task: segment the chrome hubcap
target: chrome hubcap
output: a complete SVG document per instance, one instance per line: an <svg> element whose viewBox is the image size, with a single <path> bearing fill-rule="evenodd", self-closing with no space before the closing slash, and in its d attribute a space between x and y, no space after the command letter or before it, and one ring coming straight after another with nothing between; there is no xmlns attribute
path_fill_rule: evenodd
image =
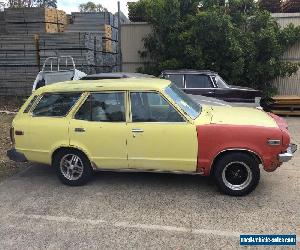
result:
<svg viewBox="0 0 300 250"><path fill-rule="evenodd" d="M77 180L82 176L83 172L83 165L82 161L77 155L71 154L67 154L61 159L60 164L60 170L64 177L69 180Z"/></svg>
<svg viewBox="0 0 300 250"><path fill-rule="evenodd" d="M223 170L222 175L222 179L225 185L229 188L233 190L242 190L248 186L251 183L252 179L252 173L250 167L246 164L242 162L232 162L228 164L227 164Z"/></svg>

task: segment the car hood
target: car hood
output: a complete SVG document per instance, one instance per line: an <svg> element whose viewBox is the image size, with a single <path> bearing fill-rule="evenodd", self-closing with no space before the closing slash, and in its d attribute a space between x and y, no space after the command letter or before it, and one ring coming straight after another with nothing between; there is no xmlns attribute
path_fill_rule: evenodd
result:
<svg viewBox="0 0 300 250"><path fill-rule="evenodd" d="M260 126L278 128L276 121L267 113L261 110L254 108L240 107L212 106L210 111L211 115L211 119L210 124L220 124L241 125Z"/></svg>

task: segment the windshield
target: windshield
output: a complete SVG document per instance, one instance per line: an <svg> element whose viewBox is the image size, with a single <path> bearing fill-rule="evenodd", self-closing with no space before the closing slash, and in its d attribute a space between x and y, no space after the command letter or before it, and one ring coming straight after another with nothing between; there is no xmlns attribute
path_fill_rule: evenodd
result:
<svg viewBox="0 0 300 250"><path fill-rule="evenodd" d="M216 85L220 88L229 88L229 87L225 81L219 76L212 76L213 79Z"/></svg>
<svg viewBox="0 0 300 250"><path fill-rule="evenodd" d="M167 87L166 86L165 92L167 95L171 97L174 101L187 115L193 119L197 118L200 114L201 112L201 108L200 104L199 104L192 99L174 84L172 82L172 84Z"/></svg>

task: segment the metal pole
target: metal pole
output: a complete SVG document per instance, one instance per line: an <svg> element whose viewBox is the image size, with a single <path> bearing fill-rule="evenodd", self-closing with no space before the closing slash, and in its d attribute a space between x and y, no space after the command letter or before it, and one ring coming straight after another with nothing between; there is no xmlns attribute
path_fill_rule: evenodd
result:
<svg viewBox="0 0 300 250"><path fill-rule="evenodd" d="M121 13L120 6L120 1L118 1L118 46L119 58L120 72L122 72L122 57L121 42L121 20L120 16L121 18L120 11Z"/></svg>

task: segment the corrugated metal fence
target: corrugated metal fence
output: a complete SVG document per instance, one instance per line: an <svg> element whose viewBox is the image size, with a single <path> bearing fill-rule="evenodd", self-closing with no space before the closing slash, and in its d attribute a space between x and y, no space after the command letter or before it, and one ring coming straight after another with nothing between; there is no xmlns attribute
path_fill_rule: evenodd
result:
<svg viewBox="0 0 300 250"><path fill-rule="evenodd" d="M122 59L122 71L127 72L136 72L137 68L141 67L147 59L143 60L140 56L139 52L144 50L143 42L143 38L145 38L151 31L151 27L148 23L142 22L135 22L128 24L122 24L121 28L122 30L121 37L122 45L121 43Z"/></svg>
<svg viewBox="0 0 300 250"><path fill-rule="evenodd" d="M298 70L298 72L290 77L280 78L276 79L273 83L274 85L278 90L278 94L283 95L300 95L300 70ZM282 28L286 27L288 24L292 23L296 26L300 26L300 13L273 13L272 16L277 19L277 21ZM287 51L285 52L283 56L283 60L300 63L300 43L297 43Z"/></svg>

